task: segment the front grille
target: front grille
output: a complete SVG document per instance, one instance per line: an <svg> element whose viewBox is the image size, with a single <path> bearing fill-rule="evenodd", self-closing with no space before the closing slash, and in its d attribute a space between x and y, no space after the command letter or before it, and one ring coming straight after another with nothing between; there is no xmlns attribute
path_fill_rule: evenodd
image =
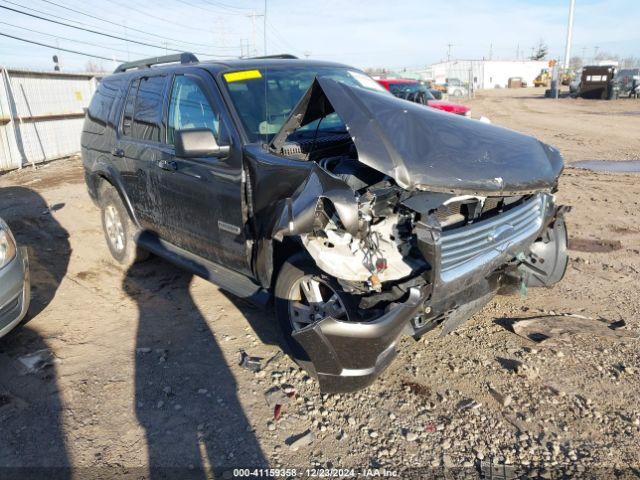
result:
<svg viewBox="0 0 640 480"><path fill-rule="evenodd" d="M516 196L506 197L498 196L496 197L486 197L482 203L476 198L458 200L439 207L435 210L435 215L444 230L451 230L459 227L463 224L473 222L478 222L498 214L516 207L520 203L525 200L523 196Z"/></svg>
<svg viewBox="0 0 640 480"><path fill-rule="evenodd" d="M309 154L312 151L317 151L336 143L346 142L351 140L350 134L346 133L325 133L317 136L317 138L302 138L287 142L282 147L281 153L285 156L297 156Z"/></svg>
<svg viewBox="0 0 640 480"><path fill-rule="evenodd" d="M441 239L441 276L444 281L450 281L493 260L512 248L527 240L539 231L544 213L544 196L536 195L531 200L489 219L458 228L443 232Z"/></svg>

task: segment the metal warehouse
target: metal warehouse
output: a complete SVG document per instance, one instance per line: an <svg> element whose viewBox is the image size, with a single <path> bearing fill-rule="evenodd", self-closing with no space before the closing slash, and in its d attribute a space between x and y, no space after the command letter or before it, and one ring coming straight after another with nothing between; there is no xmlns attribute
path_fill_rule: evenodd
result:
<svg viewBox="0 0 640 480"><path fill-rule="evenodd" d="M489 89L498 87L507 88L509 78L516 77L521 77L529 86L533 86L533 81L543 68L548 68L548 61L522 61L500 60L452 60L452 61L437 63L417 73L423 78L433 80L437 83L445 83L446 79L457 78L462 81L472 83L475 89Z"/></svg>

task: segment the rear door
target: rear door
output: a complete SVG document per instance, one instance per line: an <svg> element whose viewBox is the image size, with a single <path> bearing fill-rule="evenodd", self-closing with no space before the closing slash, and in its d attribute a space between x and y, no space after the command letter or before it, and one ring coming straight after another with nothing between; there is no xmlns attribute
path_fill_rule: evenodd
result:
<svg viewBox="0 0 640 480"><path fill-rule="evenodd" d="M162 139L164 132L162 120L165 94L168 82L168 75L151 75L135 78L130 82L120 122L118 140L112 154L121 166L120 170L126 191L138 220L142 227L147 230L158 232L160 213L159 192L157 186L159 180L157 164L162 148Z"/></svg>
<svg viewBox="0 0 640 480"><path fill-rule="evenodd" d="M166 141L159 161L160 175L160 192L162 207L162 222L167 228L163 236L172 243L193 253L241 272L250 273L244 210L242 156L241 142L232 125L212 76L205 70L190 68L177 71L172 78L166 115ZM221 157L184 158L176 156L174 146L175 131L207 127L212 131L219 145L230 145L230 153Z"/></svg>

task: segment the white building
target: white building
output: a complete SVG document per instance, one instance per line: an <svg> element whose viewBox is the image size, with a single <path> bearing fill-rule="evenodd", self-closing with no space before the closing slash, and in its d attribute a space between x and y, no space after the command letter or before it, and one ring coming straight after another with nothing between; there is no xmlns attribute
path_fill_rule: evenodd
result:
<svg viewBox="0 0 640 480"><path fill-rule="evenodd" d="M457 78L465 83L473 83L475 89L487 89L499 87L506 88L510 77L521 77L529 86L533 86L533 81L540 73L542 69L548 68L548 61L536 61L482 60L453 60L448 62L436 63L423 70L416 71L424 80L432 80L440 84L444 83L449 79Z"/></svg>

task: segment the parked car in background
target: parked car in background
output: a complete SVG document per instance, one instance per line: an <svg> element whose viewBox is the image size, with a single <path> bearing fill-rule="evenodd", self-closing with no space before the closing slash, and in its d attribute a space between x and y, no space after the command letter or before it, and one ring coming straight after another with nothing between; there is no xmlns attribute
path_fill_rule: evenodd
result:
<svg viewBox="0 0 640 480"><path fill-rule="evenodd" d="M421 103L433 108L460 115L471 116L471 109L467 106L451 102L436 99L429 89L416 80L408 79L378 79L378 83L397 97L417 103Z"/></svg>
<svg viewBox="0 0 640 480"><path fill-rule="evenodd" d="M442 91L435 88L430 88L428 89L432 96L437 100L442 100L443 98L443 93Z"/></svg>
<svg viewBox="0 0 640 480"><path fill-rule="evenodd" d="M107 246L115 260L128 269L149 250L217 284L237 297L272 306L292 356L318 379L323 392L354 391L371 383L394 360L399 340L406 335L417 338L438 327L444 336L459 326L501 291L556 284L563 277L567 264L564 211L554 200L564 161L559 151L529 136L503 128L439 112L397 98L360 70L342 64L295 59L290 56L205 62L187 53L124 64L102 79L87 111L80 145L89 195L100 207Z"/></svg>
<svg viewBox="0 0 640 480"><path fill-rule="evenodd" d="M579 92L582 75L582 68L580 68L580 69L576 71L573 78L569 84L569 90L570 94L573 98L577 96Z"/></svg>
<svg viewBox="0 0 640 480"><path fill-rule="evenodd" d="M633 68L629 69L621 69L615 73L614 81L618 89L620 96L637 97L639 86L640 88L640 68Z"/></svg>
<svg viewBox="0 0 640 480"><path fill-rule="evenodd" d="M456 97L468 96L469 92L467 84L456 78L448 78L445 84L446 92L448 95Z"/></svg>
<svg viewBox="0 0 640 480"><path fill-rule="evenodd" d="M0 338L10 332L25 316L28 310L30 301L30 285L28 255L25 247L18 247L9 226L0 217Z"/></svg>

